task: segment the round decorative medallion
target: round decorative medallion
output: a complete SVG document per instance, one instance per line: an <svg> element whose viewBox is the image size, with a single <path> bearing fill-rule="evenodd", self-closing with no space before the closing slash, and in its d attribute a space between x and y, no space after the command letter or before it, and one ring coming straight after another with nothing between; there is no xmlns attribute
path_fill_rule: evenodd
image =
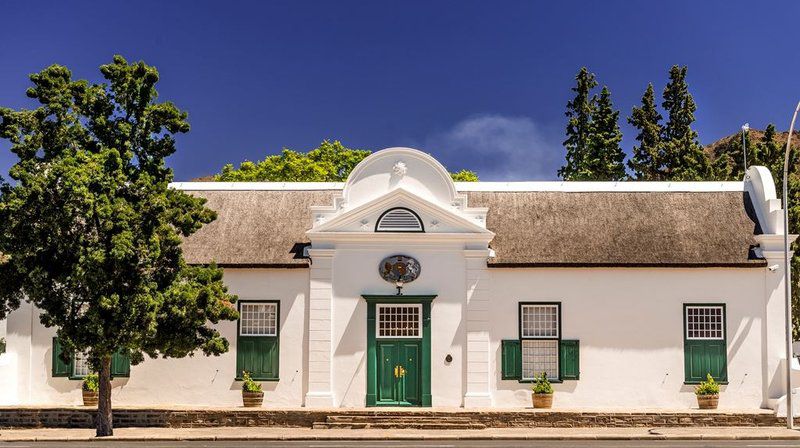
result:
<svg viewBox="0 0 800 448"><path fill-rule="evenodd" d="M402 288L403 284L411 282L418 278L421 271L421 266L417 260L411 257L403 255L393 255L382 260L379 266L379 273L385 281L395 284L398 288Z"/></svg>

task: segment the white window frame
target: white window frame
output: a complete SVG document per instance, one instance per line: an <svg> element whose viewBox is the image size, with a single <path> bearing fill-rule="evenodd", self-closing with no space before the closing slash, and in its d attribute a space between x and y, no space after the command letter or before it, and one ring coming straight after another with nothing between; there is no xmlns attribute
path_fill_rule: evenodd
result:
<svg viewBox="0 0 800 448"><path fill-rule="evenodd" d="M721 304L712 304L704 305L685 305L684 310L685 336L686 340L718 340L722 341L726 340L726 307ZM721 310L720 316L721 320L719 323L721 327L721 336L717 337L705 337L690 336L689 319L689 309L717 309Z"/></svg>
<svg viewBox="0 0 800 448"><path fill-rule="evenodd" d="M519 305L518 323L520 336L520 345L523 367L520 373L522 381L529 381L534 379L525 369L524 349L525 341L549 341L555 343L556 357L555 372L548 372L548 379L552 381L560 381L560 352L561 330L561 304L552 302L521 302ZM533 307L543 307L555 309L555 334L544 336L526 336L523 319L525 308L530 308ZM534 376L541 372L533 372Z"/></svg>
<svg viewBox="0 0 800 448"><path fill-rule="evenodd" d="M239 302L239 336L248 337L277 337L280 323L279 309L277 301L251 301L243 300ZM244 322L243 318L244 314L244 308L247 306L268 306L272 308L275 315L275 323L272 334L256 334L244 333Z"/></svg>
<svg viewBox="0 0 800 448"><path fill-rule="evenodd" d="M519 326L520 324L520 339L560 339L560 304L544 303L539 304L535 303L522 303L520 306ZM525 335L524 318L524 310L527 308L544 308L555 309L555 315L556 319L555 324L555 335L542 336L538 335Z"/></svg>
<svg viewBox="0 0 800 448"><path fill-rule="evenodd" d="M390 304L376 304L375 325L375 333L376 339L422 339L423 335L422 325L423 327L422 304L406 303L396 303ZM394 308L392 307L414 308L418 310L418 314L417 315L419 319L417 330L419 334L412 336L382 336L380 333L380 323L381 309L386 308Z"/></svg>
<svg viewBox="0 0 800 448"><path fill-rule="evenodd" d="M89 364L87 357L85 353L80 353L76 352L73 356L72 365L73 368L72 375L73 378L84 378L92 373L91 367ZM82 360L82 363L86 365L86 373L79 373L77 372L79 360Z"/></svg>

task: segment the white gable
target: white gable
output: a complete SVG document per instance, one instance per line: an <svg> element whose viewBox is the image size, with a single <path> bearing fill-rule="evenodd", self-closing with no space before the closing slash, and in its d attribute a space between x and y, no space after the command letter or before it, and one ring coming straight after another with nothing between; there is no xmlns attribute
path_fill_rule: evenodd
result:
<svg viewBox="0 0 800 448"><path fill-rule="evenodd" d="M473 233L490 234L485 225L486 208L468 208L465 195L456 191L455 185L446 169L430 155L411 148L390 148L372 154L356 166L345 184L341 195L335 198L333 204L313 207L314 223L309 233L326 232L374 232L381 217L388 211L398 207L409 210L419 218L421 226L427 233Z"/></svg>

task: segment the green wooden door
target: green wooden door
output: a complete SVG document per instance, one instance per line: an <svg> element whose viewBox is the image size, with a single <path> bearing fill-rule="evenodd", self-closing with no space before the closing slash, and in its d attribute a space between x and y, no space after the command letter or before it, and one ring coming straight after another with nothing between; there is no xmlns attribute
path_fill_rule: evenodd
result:
<svg viewBox="0 0 800 448"><path fill-rule="evenodd" d="M420 388L421 366L420 360L421 342L417 340L413 341L391 340L378 340L376 354L378 358L378 382L376 404L382 405L405 406L419 406L421 402L421 392Z"/></svg>

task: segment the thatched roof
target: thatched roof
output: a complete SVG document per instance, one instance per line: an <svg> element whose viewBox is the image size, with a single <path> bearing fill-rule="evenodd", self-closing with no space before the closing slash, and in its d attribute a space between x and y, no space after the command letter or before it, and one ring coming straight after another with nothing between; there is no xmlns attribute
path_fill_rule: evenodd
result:
<svg viewBox="0 0 800 448"><path fill-rule="evenodd" d="M497 255L488 263L494 267L552 266L763 266L765 262L753 256L754 235L760 232L746 193L739 191L711 192L541 192L473 191L468 193L470 206L490 208L486 226L496 234L490 245ZM223 266L306 267L309 261L302 257L302 249L308 242L305 233L311 226L310 206L331 204L336 190L283 190L273 191L251 190L224 190L220 191L186 191L206 198L208 207L218 212L218 218L187 239L182 247L188 263L199 264L214 261Z"/></svg>
<svg viewBox="0 0 800 448"><path fill-rule="evenodd" d="M309 261L302 256L303 247L309 245L305 233L311 226L310 206L332 204L334 191L263 191L246 190L242 191L185 191L190 194L206 198L206 206L217 212L217 219L186 239L183 244L184 258L191 264L202 264L214 261L220 265L279 267L306 267Z"/></svg>
<svg viewBox="0 0 800 448"><path fill-rule="evenodd" d="M753 235L761 232L746 192L578 192L469 192L469 205L488 207L487 227L497 234L490 244L497 256L488 263L494 266L760 266L765 262L754 258L751 249L757 244Z"/></svg>

